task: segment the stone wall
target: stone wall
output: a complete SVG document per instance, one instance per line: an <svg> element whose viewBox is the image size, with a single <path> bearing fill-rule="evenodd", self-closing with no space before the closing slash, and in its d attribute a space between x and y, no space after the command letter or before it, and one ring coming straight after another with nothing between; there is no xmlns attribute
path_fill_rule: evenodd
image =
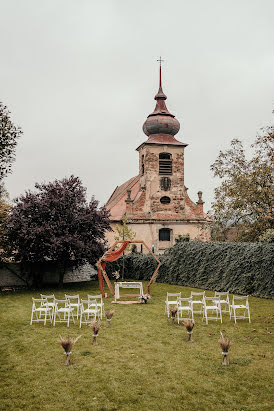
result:
<svg viewBox="0 0 274 411"><path fill-rule="evenodd" d="M0 287L15 286L28 286L32 285L32 281L30 279L22 277L20 270L20 265L15 263L8 263L0 267ZM94 278L96 278L97 272L90 264L85 264L78 268L72 269L67 270L64 277L64 283L80 282L85 281L89 281ZM52 265L50 267L43 269L43 284L58 284L58 272L57 268Z"/></svg>

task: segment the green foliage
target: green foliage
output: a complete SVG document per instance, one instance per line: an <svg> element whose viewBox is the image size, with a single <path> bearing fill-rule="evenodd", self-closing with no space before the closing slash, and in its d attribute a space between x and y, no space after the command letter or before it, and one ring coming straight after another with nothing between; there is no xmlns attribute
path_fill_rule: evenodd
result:
<svg viewBox="0 0 274 411"><path fill-rule="evenodd" d="M4 257L4 249L7 245L6 224L8 218L8 214L11 207L8 201L8 195L5 189L3 184L0 183L0 261L5 258Z"/></svg>
<svg viewBox="0 0 274 411"><path fill-rule="evenodd" d="M228 235L231 234L230 227L234 228L233 236L235 241L258 241L259 236L266 230L273 227L272 201L273 193L273 183L272 166L273 154L272 147L274 136L274 127L269 127L262 130L262 135L258 136L255 142L252 146L253 150L253 154L250 160L246 159L245 151L241 141L234 139L231 143L231 148L225 151L220 151L218 158L211 166L214 176L221 179L221 185L215 189L215 198L212 208L213 227L212 236L213 240L222 241L228 239Z"/></svg>
<svg viewBox="0 0 274 411"><path fill-rule="evenodd" d="M180 234L176 236L175 241L176 243L181 242L189 242L190 240L190 234L188 233L183 235Z"/></svg>
<svg viewBox="0 0 274 411"><path fill-rule="evenodd" d="M11 166L14 160L15 151L18 139L22 133L21 129L13 124L10 118L10 113L5 105L0 101L0 182L11 170Z"/></svg>
<svg viewBox="0 0 274 411"><path fill-rule="evenodd" d="M259 241L262 242L270 243L274 243L274 229L270 229L266 230L259 238Z"/></svg>
<svg viewBox="0 0 274 411"><path fill-rule="evenodd" d="M33 265L50 261L56 262L60 267L60 287L62 284L66 268L72 264L80 265L87 261L93 265L105 251L105 232L111 229L109 223L109 213L104 207L98 208L98 202L93 198L88 204L86 200L86 191L80 179L73 176L52 182L35 185L36 192L29 191L15 200L15 205L10 211L7 223L7 234L10 247L7 251L9 256L14 258L14 260ZM34 278L39 280L40 274L35 270Z"/></svg>
<svg viewBox="0 0 274 411"><path fill-rule="evenodd" d="M126 215L123 215L122 220L122 225L116 225L116 229L117 235L113 238L118 241L121 240L128 240L133 241L136 235L136 233L131 230L127 225L127 223L128 219L127 219Z"/></svg>
<svg viewBox="0 0 274 411"><path fill-rule="evenodd" d="M273 276L274 254L274 247L272 244L254 243L206 243L194 241L190 242L179 242L165 254L159 257L162 263L156 281L219 291L229 291L233 293L246 294L251 294L256 296L274 298L274 280ZM156 267L156 263L150 254L140 255L141 254L130 254L125 257L125 269L126 277L138 280L149 280L151 277ZM120 269L121 260L115 262L115 269ZM114 270L107 266L109 272Z"/></svg>

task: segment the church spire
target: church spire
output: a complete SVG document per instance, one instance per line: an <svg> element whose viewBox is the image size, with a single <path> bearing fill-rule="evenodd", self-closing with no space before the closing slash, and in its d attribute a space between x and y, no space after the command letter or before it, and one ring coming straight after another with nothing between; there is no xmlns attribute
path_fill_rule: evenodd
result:
<svg viewBox="0 0 274 411"><path fill-rule="evenodd" d="M166 100L167 98L165 94L163 93L162 86L162 68L161 63L165 60L162 60L161 55L160 57L157 61L160 63L159 68L159 88L158 92L155 96L154 98L156 101L159 100ZM163 108L166 112L166 114L170 114L167 109L165 105L165 103L163 103ZM155 109L156 111L156 108Z"/></svg>
<svg viewBox="0 0 274 411"><path fill-rule="evenodd" d="M162 57L158 60L160 64L159 71L159 89L157 93L154 98L156 101L156 105L153 113L149 115L143 126L143 130L145 134L149 136L153 134L162 135L168 135L173 136L178 133L180 126L178 121L168 110L166 106L165 101L167 98L162 89Z"/></svg>

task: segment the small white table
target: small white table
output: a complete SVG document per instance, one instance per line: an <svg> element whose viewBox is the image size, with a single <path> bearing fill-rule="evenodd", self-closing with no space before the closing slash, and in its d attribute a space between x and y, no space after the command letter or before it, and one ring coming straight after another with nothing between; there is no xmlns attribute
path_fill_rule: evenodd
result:
<svg viewBox="0 0 274 411"><path fill-rule="evenodd" d="M116 303L117 299L120 299L120 288L135 288L139 289L139 294L137 295L132 294L132 296L141 296L143 295L143 287L142 282L116 282L115 285L115 301ZM130 294L126 294L121 296L127 297L131 296Z"/></svg>

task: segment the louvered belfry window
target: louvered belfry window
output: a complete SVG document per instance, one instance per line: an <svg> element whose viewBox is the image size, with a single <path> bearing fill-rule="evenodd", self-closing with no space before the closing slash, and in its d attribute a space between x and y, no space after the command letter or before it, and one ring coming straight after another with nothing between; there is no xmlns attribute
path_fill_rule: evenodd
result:
<svg viewBox="0 0 274 411"><path fill-rule="evenodd" d="M172 173L172 163L171 154L167 153L160 153L159 156L159 175L171 175Z"/></svg>

